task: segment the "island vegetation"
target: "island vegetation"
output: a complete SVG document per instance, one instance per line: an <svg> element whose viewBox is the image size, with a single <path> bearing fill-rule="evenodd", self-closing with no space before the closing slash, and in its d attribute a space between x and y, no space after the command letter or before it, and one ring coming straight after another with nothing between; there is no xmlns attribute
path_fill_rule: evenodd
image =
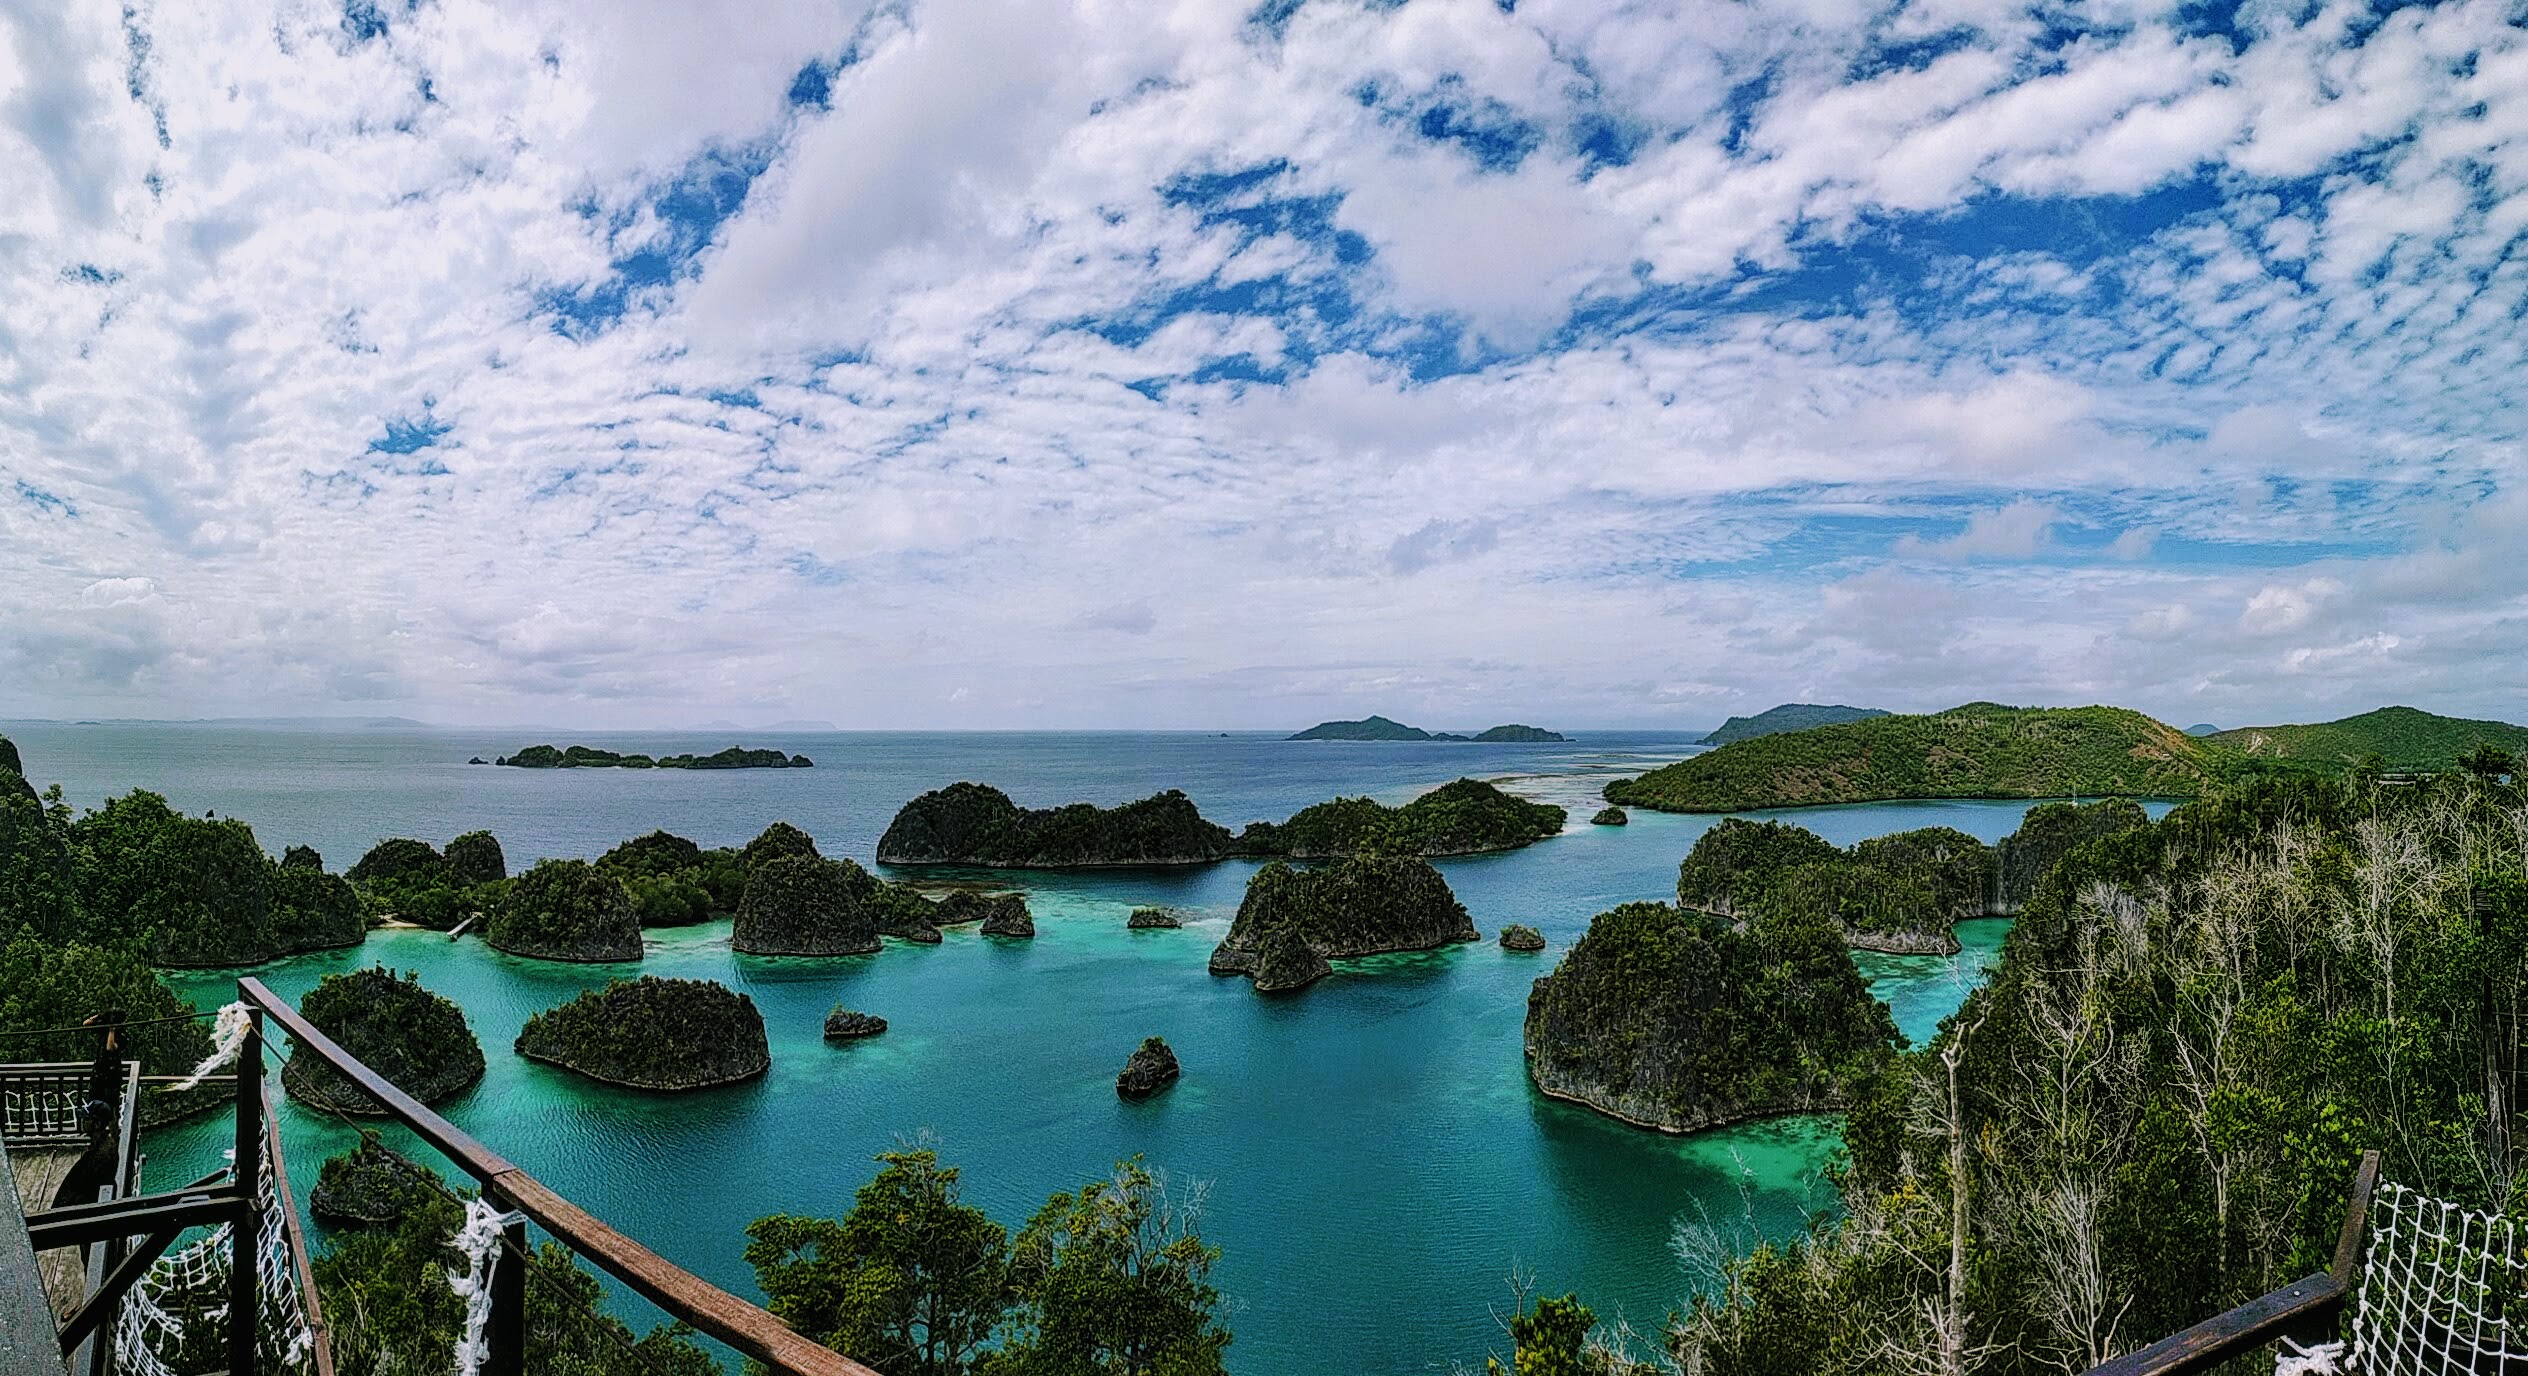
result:
<svg viewBox="0 0 2528 1376"><path fill-rule="evenodd" d="M1592 825L1621 827L1629 824L1629 816L1621 807L1609 805L1596 812L1591 819Z"/></svg>
<svg viewBox="0 0 2528 1376"><path fill-rule="evenodd" d="M506 857L498 841L488 832L475 830L451 841L445 854L427 842L412 838L390 838L373 845L345 874L371 919L448 930L467 920L480 918L498 906L508 887Z"/></svg>
<svg viewBox="0 0 2528 1376"><path fill-rule="evenodd" d="M316 1219L336 1228L394 1226L416 1207L425 1207L432 1198L436 1177L417 1163L384 1145L376 1131L363 1127L357 1147L326 1159L309 1197L309 1210Z"/></svg>
<svg viewBox="0 0 2528 1376"><path fill-rule="evenodd" d="M1768 907L1748 922L1664 904L1632 903L1598 915L1552 973L1534 984L1523 1033L1530 1079L1548 1097L1576 1102L1634 1125L1682 1134L1761 1116L1845 1109L1898 1042L1891 1014L1870 992L1846 952L1842 933L1831 921Z"/></svg>
<svg viewBox="0 0 2528 1376"><path fill-rule="evenodd" d="M1154 906L1143 906L1132 909L1127 919L1127 928L1131 930L1163 930L1178 929L1184 926L1184 915L1173 909Z"/></svg>
<svg viewBox="0 0 2528 1376"><path fill-rule="evenodd" d="M484 1055L460 1007L423 987L413 971L399 976L382 966L343 974L328 975L300 1001L299 1010L311 1025L391 1084L425 1104L440 1103L480 1081L486 1069ZM317 1108L357 1116L382 1116L385 1106L303 1048L294 1046L280 1078L288 1096Z"/></svg>
<svg viewBox="0 0 2528 1376"><path fill-rule="evenodd" d="M997 788L964 781L914 798L900 810L878 842L877 860L890 865L964 865L999 868L1065 868L1207 864L1235 853L1235 841L1227 829L1205 820L1185 793L1172 790L1108 809L1082 802L1048 809L1023 809Z"/></svg>
<svg viewBox="0 0 2528 1376"><path fill-rule="evenodd" d="M1119 1097L1129 1102L1137 1102L1151 1097L1175 1082L1180 1077L1181 1067L1172 1049L1163 1038L1152 1036L1145 1039L1129 1057L1116 1079L1116 1091Z"/></svg>
<svg viewBox="0 0 2528 1376"><path fill-rule="evenodd" d="M874 953L881 948L873 906L880 882L853 861L800 856L773 859L750 870L731 935L732 948L745 954L830 956Z"/></svg>
<svg viewBox="0 0 2528 1376"><path fill-rule="evenodd" d="M887 1030L888 1022L882 1017L849 1009L838 1004L827 1015L823 1024L823 1037L830 1041L854 1040L882 1034Z"/></svg>
<svg viewBox="0 0 2528 1376"><path fill-rule="evenodd" d="M1237 851L1250 856L1319 859L1367 853L1398 855L1445 856L1514 849L1560 833L1567 815L1563 807L1524 801L1487 782L1463 777L1392 809L1367 797L1337 799L1305 808L1283 823L1253 822L1238 835Z"/></svg>
<svg viewBox="0 0 2528 1376"><path fill-rule="evenodd" d="M1834 705L1793 703L1779 705L1752 716L1733 716L1697 742L1702 745L1719 746L1742 740L1891 715L1882 709Z"/></svg>
<svg viewBox="0 0 2528 1376"><path fill-rule="evenodd" d="M1289 736L1290 741L1420 742L1441 741L1495 743L1547 743L1568 741L1568 736L1525 724L1506 724L1489 728L1473 735L1426 731L1377 715L1354 721L1326 721Z"/></svg>
<svg viewBox="0 0 2528 1376"><path fill-rule="evenodd" d="M1546 939L1537 928L1524 924L1512 923L1504 926L1498 937L1498 944L1505 950L1521 952L1537 952L1547 949Z"/></svg>
<svg viewBox="0 0 2528 1376"><path fill-rule="evenodd" d="M1423 859L1401 856L1355 856L1330 865L1304 870L1276 860L1252 875L1228 936L1214 950L1208 966L1215 975L1249 974L1259 991L1272 992L1299 987L1330 972L1329 960L1400 951L1423 950L1480 939L1476 928L1439 873Z"/></svg>
<svg viewBox="0 0 2528 1376"><path fill-rule="evenodd" d="M1603 793L1611 803L1681 812L1714 812L1916 798L2188 797L2199 794L2236 771L2243 758L2223 744L2187 735L2137 712L2111 707L2021 708L1975 703L1925 716L1887 716L1746 739L1607 786Z"/></svg>
<svg viewBox="0 0 2528 1376"><path fill-rule="evenodd" d="M1112 1174L1051 1197L1015 1235L962 1198L959 1172L926 1148L880 1153L880 1168L840 1219L776 1214L750 1224L745 1254L774 1314L809 1338L892 1376L1222 1376L1231 1335L1221 1321L1222 1297L1210 1278L1220 1252L1201 1237L1200 1195L1178 1191L1135 1158L1117 1164Z"/></svg>
<svg viewBox="0 0 2528 1376"><path fill-rule="evenodd" d="M540 861L512 883L491 915L483 939L494 948L510 954L550 960L594 963L636 961L642 957L640 928L630 890L612 873L586 861L551 859Z"/></svg>
<svg viewBox="0 0 2528 1376"><path fill-rule="evenodd" d="M2499 721L2446 717L2405 706L2390 706L2335 721L2315 724L2247 727L2215 732L2210 739L2236 749L2253 759L2325 771L2345 771L2371 761L2388 771L2434 771L2458 768L2471 752L2488 747L2515 756L2528 755L2528 728Z"/></svg>
<svg viewBox="0 0 2528 1376"><path fill-rule="evenodd" d="M520 1055L614 1085L661 1091L685 1091L754 1079L769 1070L770 1059L763 1019L750 998L715 982L645 976L635 980L619 980L528 1019L514 1045Z"/></svg>
<svg viewBox="0 0 2528 1376"><path fill-rule="evenodd" d="M512 755L496 757L494 765L523 768L737 769L810 768L814 764L808 757L769 748L750 749L734 745L708 755L678 754L654 758L642 753L621 753L577 744L563 749L547 744L527 747Z"/></svg>

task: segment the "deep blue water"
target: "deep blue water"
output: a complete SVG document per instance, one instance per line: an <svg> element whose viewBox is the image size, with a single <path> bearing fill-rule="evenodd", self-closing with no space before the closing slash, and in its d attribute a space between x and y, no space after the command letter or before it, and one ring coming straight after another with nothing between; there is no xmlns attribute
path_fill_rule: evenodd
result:
<svg viewBox="0 0 2528 1376"><path fill-rule="evenodd" d="M1520 1066L1526 988L1608 906L1672 896L1676 864L1712 819L1637 812L1625 829L1586 825L1604 780L1690 751L1685 735L1593 733L1570 745L1288 743L1268 736L1118 733L745 735L816 759L808 771L526 771L464 765L547 738L664 753L729 745L726 735L303 731L5 723L39 785L58 780L82 807L134 785L253 824L268 849L309 842L340 870L377 838L492 829L517 869L541 856L589 856L660 825L709 845L736 843L785 818L865 864L894 809L917 793L966 777L999 785L1025 805L1122 801L1174 786L1231 827L1345 793L1397 801L1465 773L1574 809L1566 834L1515 853L1440 862L1487 938L1509 920L1537 925L1552 945L1539 957L1481 945L1354 962L1299 995L1269 999L1203 970L1253 868L1000 877L1030 894L1040 938L1015 944L952 931L943 944L831 961L735 956L724 924L653 935L643 971L721 980L750 994L767 1018L775 1065L762 1082L675 1098L601 1089L508 1053L526 1017L629 970L522 961L426 932L375 932L363 949L283 961L252 972L293 998L328 973L378 961L409 970L465 1008L491 1062L486 1081L442 1110L495 1149L663 1254L742 1295L757 1293L741 1257L744 1223L767 1212L842 1212L878 1150L919 1137L963 1169L968 1196L1014 1228L1042 1200L1138 1152L1180 1187L1207 1189L1204 1233L1224 1251L1216 1278L1233 1303L1235 1372L1430 1372L1495 1348L1511 1270L1652 1324L1692 1291L1669 1246L1680 1222L1781 1235L1832 1204L1818 1173L1836 1147L1832 1120L1794 1119L1672 1140L1534 1096ZM1975 923L1959 959L1858 957L1909 1036L1927 1036L1997 949L2003 923ZM1995 840L2015 827L2023 804L1918 802L1786 813L1838 843L1934 823ZM1144 1105L1119 1103L1111 1079L1133 1046L1152 1033L1168 1038L1186 1067L1179 1085ZM217 1158L216 1126L160 1133L150 1144L152 1180L189 1177ZM284 1132L302 1191L350 1132L289 1107ZM881 1039L829 1047L818 1030L837 1001L890 1019ZM1148 902L1199 913L1183 931L1126 932L1126 912ZM174 981L207 1007L234 995L234 972Z"/></svg>

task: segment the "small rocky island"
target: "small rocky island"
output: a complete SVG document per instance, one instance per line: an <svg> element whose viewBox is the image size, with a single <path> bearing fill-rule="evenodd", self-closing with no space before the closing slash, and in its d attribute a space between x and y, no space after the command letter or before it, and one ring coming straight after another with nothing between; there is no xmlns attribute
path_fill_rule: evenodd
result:
<svg viewBox="0 0 2528 1376"><path fill-rule="evenodd" d="M754 749L732 746L709 755L679 754L654 758L642 753L622 753L580 745L561 748L544 744L527 747L512 755L496 757L494 765L522 768L567 768L695 769L700 770L811 768L814 764L808 757L768 748Z"/></svg>
<svg viewBox="0 0 2528 1376"><path fill-rule="evenodd" d="M515 1041L516 1053L610 1084L651 1090L684 1091L754 1079L768 1071L770 1061L764 1021L750 998L715 982L647 977L618 981L530 1018Z"/></svg>
<svg viewBox="0 0 2528 1376"><path fill-rule="evenodd" d="M984 901L989 910L979 929L981 935L1017 939L1033 939L1036 934L1031 912L1023 896L1016 894L1005 894Z"/></svg>
<svg viewBox="0 0 2528 1376"><path fill-rule="evenodd" d="M423 987L416 977L376 967L326 977L300 1001L300 1013L318 1030L386 1080L424 1104L439 1103L477 1083L485 1073L485 1057L459 1006ZM295 1047L280 1076L285 1093L304 1104L357 1116L383 1116L385 1108L329 1066Z"/></svg>
<svg viewBox="0 0 2528 1376"><path fill-rule="evenodd" d="M1172 790L1109 809L1081 802L1048 809L1023 809L997 788L962 781L915 798L900 810L878 842L877 861L891 865L966 865L999 868L1075 868L1207 864L1235 854L1235 841L1227 829L1204 819L1186 794Z"/></svg>
<svg viewBox="0 0 2528 1376"><path fill-rule="evenodd" d="M1680 1134L1765 1116L1841 1109L1867 1073L1896 1050L1898 1035L1887 1007L1874 998L1846 952L1840 931L1826 920L1767 913L1744 925L1726 917L1661 904L1633 903L1599 915L1553 973L1535 983L1529 998L1523 1038L1530 1080L1548 1097L1575 1102L1637 1126Z"/></svg>
<svg viewBox="0 0 2528 1376"><path fill-rule="evenodd" d="M1237 837L1239 850L1246 855L1315 859L1366 853L1429 856L1465 855L1518 848L1560 833L1568 814L1562 807L1522 800L1485 781L1462 777L1392 809L1369 798L1341 798L1304 808L1284 823L1254 822Z"/></svg>
<svg viewBox="0 0 2528 1376"><path fill-rule="evenodd" d="M423 1166L384 1146L375 1131L363 1128L357 1148L328 1158L310 1195L309 1206L312 1216L333 1227L390 1227L401 1221L416 1199L435 1195L436 1175Z"/></svg>
<svg viewBox="0 0 2528 1376"><path fill-rule="evenodd" d="M514 882L493 913L484 935L487 944L509 954L551 960L591 963L637 961L642 957L641 931L632 895L620 878L584 860L546 860L539 862Z"/></svg>
<svg viewBox="0 0 2528 1376"><path fill-rule="evenodd" d="M1175 910L1154 905L1134 908L1128 917L1126 925L1129 930L1158 930L1183 928L1183 917Z"/></svg>
<svg viewBox="0 0 2528 1376"><path fill-rule="evenodd" d="M1129 1058L1116 1079L1116 1093L1125 1101L1136 1102L1149 1098L1176 1081L1181 1073L1177 1058L1163 1038L1153 1036L1145 1039Z"/></svg>
<svg viewBox="0 0 2528 1376"><path fill-rule="evenodd" d="M838 1005L824 1018L823 1037L830 1041L852 1040L884 1034L888 1025L884 1018L856 1011Z"/></svg>
<svg viewBox="0 0 2528 1376"><path fill-rule="evenodd" d="M1592 825L1621 827L1629 824L1629 816L1622 807L1610 805L1599 810L1591 819Z"/></svg>
<svg viewBox="0 0 2528 1376"><path fill-rule="evenodd" d="M744 954L788 956L836 956L874 953L880 949L876 919L870 909L881 884L852 860L830 860L808 856L786 856L765 861L750 868L731 933L731 948Z"/></svg>
<svg viewBox="0 0 2528 1376"><path fill-rule="evenodd" d="M1297 988L1330 972L1330 960L1401 951L1425 950L1479 939L1478 931L1437 870L1418 857L1357 856L1321 868L1299 869L1277 861L1253 875L1230 931L1211 956L1209 967L1214 975L1249 975L1263 993Z"/></svg>
<svg viewBox="0 0 2528 1376"><path fill-rule="evenodd" d="M1485 743L1546 743L1567 742L1568 736L1524 724L1508 724L1491 727L1473 735L1426 731L1377 715L1354 721L1325 721L1286 738L1293 741L1343 741L1410 742L1447 741Z"/></svg>
<svg viewBox="0 0 2528 1376"><path fill-rule="evenodd" d="M1548 944L1540 931L1534 927L1523 924L1512 923L1505 926L1498 936L1499 945L1506 950L1522 952L1536 952L1545 950Z"/></svg>

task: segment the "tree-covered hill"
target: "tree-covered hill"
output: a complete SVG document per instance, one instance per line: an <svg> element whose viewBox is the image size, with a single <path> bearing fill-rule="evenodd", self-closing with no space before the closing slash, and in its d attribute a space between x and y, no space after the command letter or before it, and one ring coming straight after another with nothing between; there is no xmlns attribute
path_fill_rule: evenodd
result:
<svg viewBox="0 0 2528 1376"><path fill-rule="evenodd" d="M2390 770L2437 770L2455 767L2468 752L2485 744L2520 755L2528 755L2528 728L2499 721L2447 717L2404 706L2389 706L2329 723L2246 727L2220 731L2210 738L2254 758L2325 769L2347 768L2375 756Z"/></svg>
<svg viewBox="0 0 2528 1376"><path fill-rule="evenodd" d="M1710 812L1912 798L2026 798L2092 796L2195 796L2227 774L2239 759L2228 747L2187 735L2136 711L2108 707L2020 708L1976 702L1935 714L1886 716L1743 740L1626 780L1618 780L1603 790L1609 802L1682 812Z"/></svg>
<svg viewBox="0 0 2528 1376"><path fill-rule="evenodd" d="M1568 815L1562 807L1522 800L1485 781L1462 777L1392 809L1369 798L1341 798L1304 808L1284 823L1253 822L1238 835L1239 851L1265 857L1326 858L1359 853L1444 856L1514 849L1559 833Z"/></svg>
<svg viewBox="0 0 2528 1376"><path fill-rule="evenodd" d="M1741 740L1890 715L1885 709L1788 702L1751 716L1733 716L1697 743L1718 746Z"/></svg>

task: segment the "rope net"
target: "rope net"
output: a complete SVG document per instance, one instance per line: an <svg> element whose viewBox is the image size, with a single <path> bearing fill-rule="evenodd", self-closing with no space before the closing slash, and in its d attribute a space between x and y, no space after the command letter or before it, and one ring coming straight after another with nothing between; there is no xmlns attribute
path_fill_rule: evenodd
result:
<svg viewBox="0 0 2528 1376"><path fill-rule="evenodd" d="M2528 1376L2528 1259L2517 1222L2439 1201L2391 1183L2382 1183L2371 1204L2369 1245L2352 1328L2348 1367L2364 1376L2446 1376L2450 1373L2499 1373Z"/></svg>
<svg viewBox="0 0 2528 1376"><path fill-rule="evenodd" d="M234 1224L224 1222L199 1240L160 1257L126 1296L116 1317L113 1338L115 1371L121 1376L179 1376L226 1367L228 1292ZM258 1371L300 1374L312 1371L313 1340L300 1295L283 1211L291 1205L279 1197L267 1154L258 1175L259 1221L256 1242L258 1293Z"/></svg>

